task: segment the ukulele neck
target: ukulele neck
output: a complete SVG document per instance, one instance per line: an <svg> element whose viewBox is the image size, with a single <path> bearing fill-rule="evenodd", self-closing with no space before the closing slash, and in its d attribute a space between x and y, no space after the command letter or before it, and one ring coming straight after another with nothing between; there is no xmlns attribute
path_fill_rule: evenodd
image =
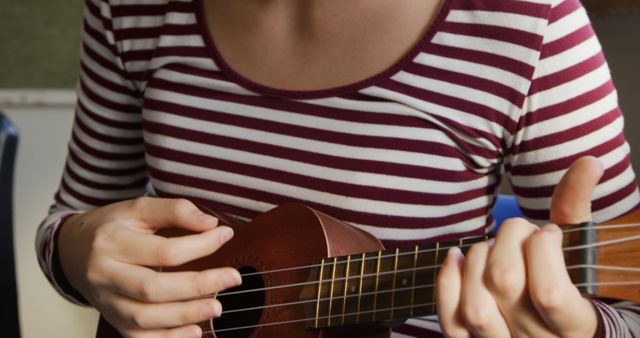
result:
<svg viewBox="0 0 640 338"><path fill-rule="evenodd" d="M319 329L352 325L401 322L411 317L432 315L436 313L435 298L435 282L438 269L444 260L450 247L459 247L464 251L473 244L488 239L484 237L477 237L448 242L442 242L401 249L396 249L322 259L310 273L310 286L304 289L301 296L302 300L315 300L306 307L307 317L315 319L308 324L308 329Z"/></svg>
<svg viewBox="0 0 640 338"><path fill-rule="evenodd" d="M308 318L313 318L307 329L320 329L353 325L380 323L394 325L412 317L436 315L435 288L437 272L451 247L458 247L465 253L473 244L487 240L487 236L483 236L419 246L343 256L324 259L312 268L308 286L302 290L301 299L309 301L305 311ZM573 266L596 266L598 261L597 248L588 244L597 242L597 233L594 222L565 227L565 229L576 229L565 236L563 245L565 252L564 258L567 264ZM588 267L569 271L572 281L577 284L583 293L597 295L597 271Z"/></svg>

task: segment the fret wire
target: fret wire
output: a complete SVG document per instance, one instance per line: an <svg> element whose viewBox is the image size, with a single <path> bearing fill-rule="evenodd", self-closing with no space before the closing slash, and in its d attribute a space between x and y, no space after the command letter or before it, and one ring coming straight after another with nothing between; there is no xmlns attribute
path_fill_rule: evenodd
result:
<svg viewBox="0 0 640 338"><path fill-rule="evenodd" d="M345 277L344 286L344 294L342 310L342 318L341 322L343 326L345 322L346 304L348 288L349 273L350 265L350 261L351 255L347 255L347 261Z"/></svg>
<svg viewBox="0 0 640 338"><path fill-rule="evenodd" d="M419 247L420 246L416 245L414 251L413 269L412 276L412 285L413 287L411 291L411 304L415 304L415 288L414 290L416 283L416 274L418 255ZM414 311L414 309L413 305L410 309L410 314L413 318Z"/></svg>
<svg viewBox="0 0 640 338"><path fill-rule="evenodd" d="M377 265L376 270L375 291L373 307L373 316L372 321L376 322L375 321L377 305L378 292L379 284L380 269L381 265L381 260L382 252L378 251Z"/></svg>
<svg viewBox="0 0 640 338"><path fill-rule="evenodd" d="M327 325L330 326L331 324L332 309L333 303L333 297L334 289L335 277L337 262L337 257L334 257L333 260L331 283L329 297L329 303L328 312L329 316Z"/></svg>
<svg viewBox="0 0 640 338"><path fill-rule="evenodd" d="M366 253L363 253L362 255L360 272L359 285L358 297L357 308L356 323L360 323L360 316L361 304L363 285L363 279L365 268L365 261Z"/></svg>
<svg viewBox="0 0 640 338"><path fill-rule="evenodd" d="M319 276L318 289L318 295L316 305L316 309L315 328L319 327L319 313L320 309L321 291L323 278L324 268L324 261L325 263L324 257L321 261L320 268Z"/></svg>
<svg viewBox="0 0 640 338"><path fill-rule="evenodd" d="M391 304L390 319L392 319L394 314L395 296L396 283L398 267L398 260L399 248L396 248L395 251L394 266L394 270L392 283Z"/></svg>
<svg viewBox="0 0 640 338"><path fill-rule="evenodd" d="M437 242L436 244L434 262L434 266L437 266L438 264L439 254L440 246L440 242ZM435 282L437 274L437 269L433 269L433 279ZM432 291L432 300L436 299L435 298L435 287ZM432 312L435 312L435 302L433 302L432 307Z"/></svg>

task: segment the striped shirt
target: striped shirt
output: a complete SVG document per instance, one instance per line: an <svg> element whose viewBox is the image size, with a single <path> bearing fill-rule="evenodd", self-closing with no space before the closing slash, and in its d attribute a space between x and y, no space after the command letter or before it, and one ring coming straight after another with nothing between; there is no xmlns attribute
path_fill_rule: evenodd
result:
<svg viewBox="0 0 640 338"><path fill-rule="evenodd" d="M494 224L491 213L503 174L507 175L524 213L533 221L546 221L552 190L570 164L583 155L594 155L604 163L605 174L594 194L593 208L595 221L610 220L639 206L639 196L623 131L623 120L606 61L586 14L578 0L445 0L436 20L412 50L384 72L350 85L315 91L280 90L255 83L234 71L220 55L205 22L201 0L86 0L77 109L67 162L55 202L39 229L37 243L40 265L52 284L65 297L78 303L53 275L52 262L55 233L66 216L115 202L148 194L166 197L184 197L247 220L283 202L301 201L376 235L387 246L399 246L487 233ZM640 336L640 312L637 305L626 303L609 305L594 300L601 315L605 337ZM437 321L413 319L396 330L396 336L439 337Z"/></svg>

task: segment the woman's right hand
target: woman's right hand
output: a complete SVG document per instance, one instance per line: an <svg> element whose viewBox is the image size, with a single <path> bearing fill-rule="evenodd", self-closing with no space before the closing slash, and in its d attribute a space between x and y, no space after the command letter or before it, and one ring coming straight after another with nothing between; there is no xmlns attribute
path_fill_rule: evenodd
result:
<svg viewBox="0 0 640 338"><path fill-rule="evenodd" d="M176 266L213 253L234 235L230 227L218 226L218 219L201 211L195 205L185 199L165 199L144 197L135 200L120 202L73 216L67 220L60 231L57 243L61 267L69 282L125 337L201 337L202 333L197 323L221 315L221 305L213 296L216 292L239 285L242 281L239 272L232 268L220 268L201 271L167 272L155 271L155 267ZM166 238L155 234L158 229L176 227L192 231L194 234L178 237Z"/></svg>

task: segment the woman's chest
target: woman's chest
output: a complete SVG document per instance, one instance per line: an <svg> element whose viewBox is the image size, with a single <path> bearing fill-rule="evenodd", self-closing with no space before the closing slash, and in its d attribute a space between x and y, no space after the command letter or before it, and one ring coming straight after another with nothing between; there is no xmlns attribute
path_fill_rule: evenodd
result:
<svg viewBox="0 0 640 338"><path fill-rule="evenodd" d="M434 105L425 97L398 92L394 99L377 86L338 96L312 99L287 99L261 95L229 82L217 72L195 72L187 67L171 66L157 70L146 88L142 114L147 168L155 191L162 196L186 197L197 200L213 209L249 218L283 203L294 201L303 202L365 229L386 240L413 241L436 237L451 231L461 233L483 231L499 180L502 161L502 142L495 121L465 113L442 104Z"/></svg>
<svg viewBox="0 0 640 338"><path fill-rule="evenodd" d="M380 1L330 1L312 1L286 5L262 5L246 6L238 2L204 1L204 17L214 45L230 68L250 80L269 87L292 90L317 90L350 84L368 78L384 71L403 57L423 36L437 15L441 0L406 0L394 2Z"/></svg>

